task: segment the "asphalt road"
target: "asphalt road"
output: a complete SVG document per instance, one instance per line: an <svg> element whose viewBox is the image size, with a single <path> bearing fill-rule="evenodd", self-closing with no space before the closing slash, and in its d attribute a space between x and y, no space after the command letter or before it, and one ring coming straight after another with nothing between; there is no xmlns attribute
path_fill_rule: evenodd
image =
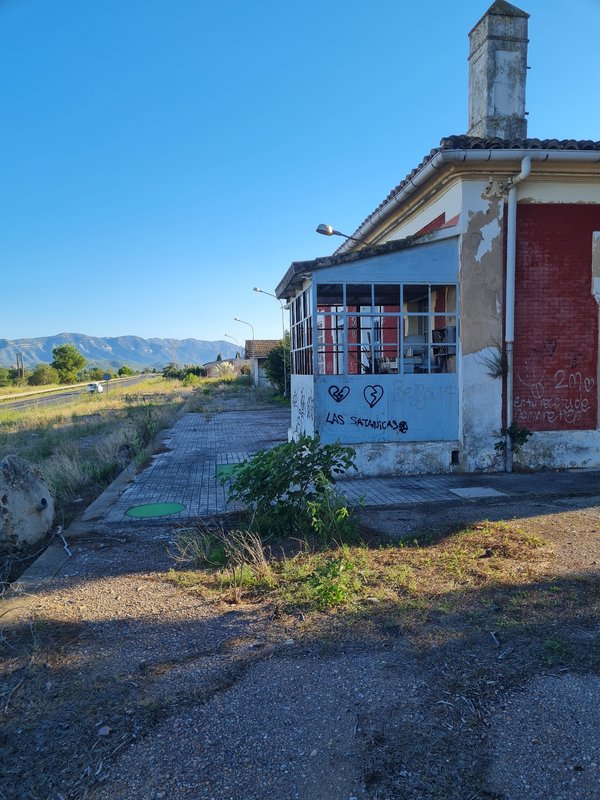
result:
<svg viewBox="0 0 600 800"><path fill-rule="evenodd" d="M87 395L86 385L67 389L63 391L57 391L47 395L41 394L13 401L5 401L0 403L0 413L5 409L16 410L36 406L40 406L59 405L71 402L76 399L80 398L82 394ZM113 380L108 382L108 391L110 394L111 388L132 386L148 379L149 374L142 374ZM106 391L106 381L98 381L102 384Z"/></svg>

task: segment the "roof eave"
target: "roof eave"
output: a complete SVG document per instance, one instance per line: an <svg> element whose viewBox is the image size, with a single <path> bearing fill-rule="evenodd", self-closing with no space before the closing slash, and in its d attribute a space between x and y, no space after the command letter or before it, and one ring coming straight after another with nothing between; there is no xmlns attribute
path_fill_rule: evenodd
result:
<svg viewBox="0 0 600 800"><path fill-rule="evenodd" d="M600 150L569 150L532 148L478 149L440 149L427 160L417 172L399 186L398 191L394 193L366 219L353 234L353 238L364 239L392 215L396 209L425 184L441 169L448 165L469 162L520 162L528 156L532 161L545 162L553 161L558 162L600 163ZM334 251L334 255L351 252L360 246L350 240L346 240Z"/></svg>

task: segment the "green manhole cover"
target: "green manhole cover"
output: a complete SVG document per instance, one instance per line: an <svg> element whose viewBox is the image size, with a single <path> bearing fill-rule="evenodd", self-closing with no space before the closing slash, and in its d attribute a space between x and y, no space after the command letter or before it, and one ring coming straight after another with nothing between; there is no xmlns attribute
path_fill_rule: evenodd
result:
<svg viewBox="0 0 600 800"><path fill-rule="evenodd" d="M240 465L238 464L217 464L216 469L216 477L218 478L230 476L235 469Z"/></svg>
<svg viewBox="0 0 600 800"><path fill-rule="evenodd" d="M145 518L165 516L177 513L185 509L185 505L178 503L157 503L142 505L128 509L126 515L137 518Z"/></svg>

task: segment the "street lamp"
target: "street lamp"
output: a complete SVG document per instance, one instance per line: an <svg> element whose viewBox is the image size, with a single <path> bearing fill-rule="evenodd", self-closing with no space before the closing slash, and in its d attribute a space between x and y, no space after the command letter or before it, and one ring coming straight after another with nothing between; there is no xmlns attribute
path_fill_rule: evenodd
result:
<svg viewBox="0 0 600 800"><path fill-rule="evenodd" d="M287 397L287 375L285 351L285 328L284 311L285 305L282 300L278 298L275 294L268 292L257 287L253 287L253 291L267 295L274 298L280 303L282 327L282 346L284 350L283 355L284 390L284 397Z"/></svg>
<svg viewBox="0 0 600 800"><path fill-rule="evenodd" d="M233 340L236 344L238 357L240 357L240 351L239 342L237 338L225 333L224 336Z"/></svg>
<svg viewBox="0 0 600 800"><path fill-rule="evenodd" d="M333 229L333 227L329 225L323 224L319 224L317 228L316 227L316 232L323 235L330 236L334 235L339 236L361 244L369 244L363 239L359 239L355 237L345 234L337 230Z"/></svg>
<svg viewBox="0 0 600 800"><path fill-rule="evenodd" d="M234 321L244 324L250 327L252 333L253 351L253 358L254 356L254 352L255 348L254 343L255 339L254 328L250 323L245 321L238 318L234 318Z"/></svg>

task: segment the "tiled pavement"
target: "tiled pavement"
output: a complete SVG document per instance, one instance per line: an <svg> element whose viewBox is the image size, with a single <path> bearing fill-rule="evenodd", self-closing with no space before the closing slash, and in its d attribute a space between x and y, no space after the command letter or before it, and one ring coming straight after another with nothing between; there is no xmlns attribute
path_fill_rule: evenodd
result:
<svg viewBox="0 0 600 800"><path fill-rule="evenodd" d="M217 465L239 463L258 451L273 447L287 440L290 413L287 409L262 411L244 411L209 414L187 414L178 421L164 440L165 451L155 456L150 466L137 475L105 517L105 522L120 522L127 519L126 512L130 507L156 503L182 503L186 509L168 518L173 519L210 515L233 509L227 502L226 493L217 475Z"/></svg>
<svg viewBox="0 0 600 800"><path fill-rule="evenodd" d="M287 409L236 411L211 414L187 414L178 421L164 439L165 451L155 456L151 465L137 475L113 504L104 511L104 522L121 523L132 520L125 514L131 507L153 503L181 503L186 507L178 514L168 516L171 520L208 516L232 510L233 506L227 503L226 491L216 474L218 465L239 463L252 454L286 441L290 415ZM352 503L361 503L367 506L391 506L430 503L466 503L494 497L500 499L573 495L600 495L600 472L580 470L526 474L433 475L409 477L351 478L338 481L338 487Z"/></svg>

